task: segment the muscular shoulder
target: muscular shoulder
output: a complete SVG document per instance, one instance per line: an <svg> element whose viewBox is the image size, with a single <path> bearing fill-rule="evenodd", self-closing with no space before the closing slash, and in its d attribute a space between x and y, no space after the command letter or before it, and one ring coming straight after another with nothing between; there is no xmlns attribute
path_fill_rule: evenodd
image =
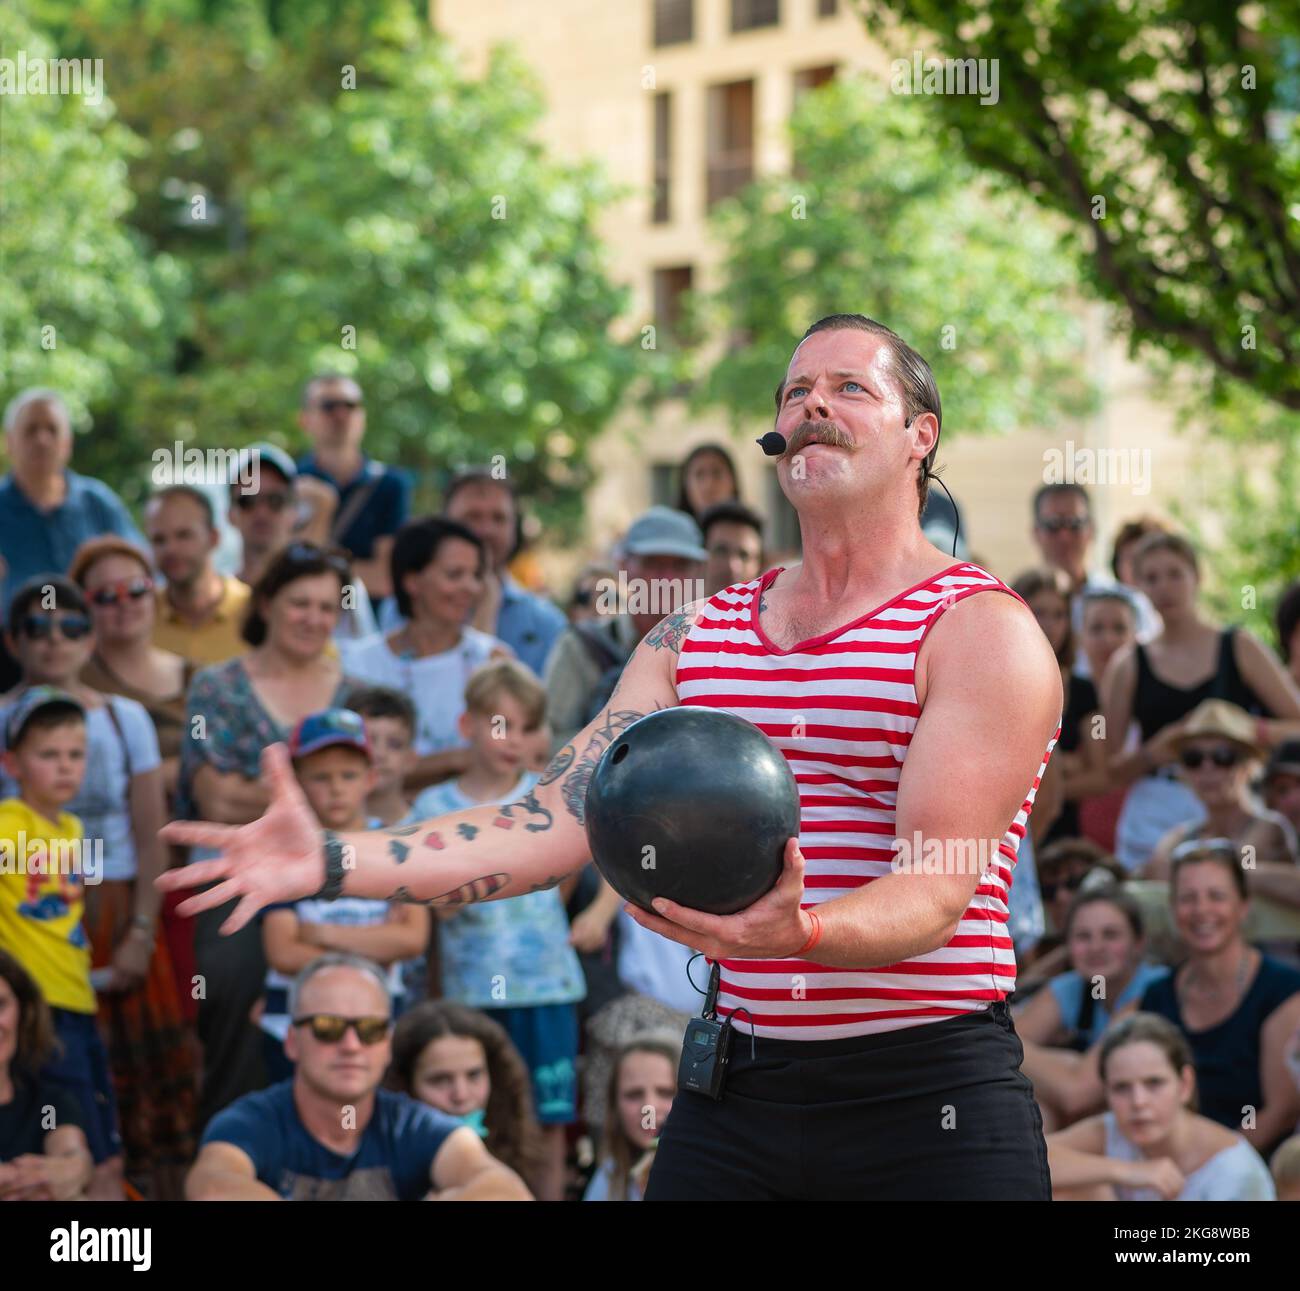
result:
<svg viewBox="0 0 1300 1291"><path fill-rule="evenodd" d="M1008 594L991 590L968 596L951 606L936 620L923 641L916 668L917 697L923 704L926 694L941 685L951 682L1015 699L1020 710L1031 702L1060 710L1063 695L1060 670L1050 646L1033 615L1022 602Z"/></svg>
<svg viewBox="0 0 1300 1291"><path fill-rule="evenodd" d="M683 642L708 605L710 598L703 598L690 602L666 616L647 633L641 644L645 648L652 651L668 651L675 655L679 653Z"/></svg>

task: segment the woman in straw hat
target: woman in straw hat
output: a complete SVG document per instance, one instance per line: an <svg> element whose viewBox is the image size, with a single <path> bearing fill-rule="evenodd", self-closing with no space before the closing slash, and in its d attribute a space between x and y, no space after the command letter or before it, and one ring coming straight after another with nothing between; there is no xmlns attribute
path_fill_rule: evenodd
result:
<svg viewBox="0 0 1300 1291"><path fill-rule="evenodd" d="M1295 865L1298 859L1296 833L1286 818L1261 806L1250 794L1249 784L1253 769L1263 756L1255 735L1256 722L1239 706L1214 698L1203 702L1183 721L1170 743L1184 782L1192 790L1204 812L1204 818L1177 825L1162 838L1142 874L1147 878L1168 878L1170 853L1180 844L1195 838L1227 838L1257 863Z"/></svg>

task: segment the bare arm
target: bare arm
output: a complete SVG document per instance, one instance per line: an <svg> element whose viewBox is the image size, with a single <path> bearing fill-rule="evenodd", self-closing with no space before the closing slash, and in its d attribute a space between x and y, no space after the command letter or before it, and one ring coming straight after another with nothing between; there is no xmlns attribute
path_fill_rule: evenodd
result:
<svg viewBox="0 0 1300 1291"><path fill-rule="evenodd" d="M273 1190L258 1181L253 1161L240 1149L229 1143L213 1142L204 1146L185 1180L185 1197L191 1201L282 1200Z"/></svg>
<svg viewBox="0 0 1300 1291"><path fill-rule="evenodd" d="M1046 1141L1053 1189L1088 1187L1100 1184L1118 1185L1127 1182L1125 1163L1105 1156L1105 1135L1104 1122L1102 1116L1093 1116L1064 1130L1048 1135Z"/></svg>
<svg viewBox="0 0 1300 1291"><path fill-rule="evenodd" d="M483 805L407 826L344 835L344 894L421 903L436 908L518 895L553 886L587 861L584 795L602 752L632 723L648 713L677 703L669 665L697 610L691 607L667 617L635 650L606 709L554 757L534 789L518 801L501 806ZM297 784L284 745L272 745L264 755L264 769L272 788L272 806L264 817L243 828L176 821L163 831L169 841L218 848L223 857L167 872L158 882L167 891L226 880L177 907L188 916L241 896L245 898L221 930L234 933L268 903L301 899L320 891L325 878L324 836Z"/></svg>
<svg viewBox="0 0 1300 1291"><path fill-rule="evenodd" d="M1081 1053L1025 1042L1022 1069L1035 1087L1035 1093L1057 1110L1066 1121L1075 1121L1096 1111L1105 1104L1105 1089L1100 1075L1100 1040L1085 1052ZM1110 1025L1136 1011L1140 1001L1133 1001L1114 1013Z"/></svg>
<svg viewBox="0 0 1300 1291"><path fill-rule="evenodd" d="M351 562L354 575L362 581L372 599L378 601L392 593L390 560L394 537L388 535L374 539L372 556L364 559L354 557Z"/></svg>
<svg viewBox="0 0 1300 1291"><path fill-rule="evenodd" d="M1260 1078L1263 1106L1256 1110L1255 1123L1251 1128L1242 1127L1242 1134L1258 1150L1262 1152L1293 1128L1300 1113L1300 1092L1287 1066L1286 1051L1300 1024L1300 993L1281 1004L1265 1021L1260 1038Z"/></svg>
<svg viewBox="0 0 1300 1291"><path fill-rule="evenodd" d="M526 1186L516 1173L490 1155L483 1143L472 1130L461 1128L453 1132L444 1142L431 1163L430 1179L439 1201L527 1201L533 1199Z"/></svg>
<svg viewBox="0 0 1300 1291"><path fill-rule="evenodd" d="M319 950L345 952L361 955L383 966L420 955L428 944L429 910L418 906L399 906L393 908L389 919L382 923L363 927L326 924L307 924L301 926L301 935Z"/></svg>
<svg viewBox="0 0 1300 1291"><path fill-rule="evenodd" d="M1293 907L1300 907L1300 867L1293 864L1260 863L1249 876L1251 896L1262 896Z"/></svg>
<svg viewBox="0 0 1300 1291"><path fill-rule="evenodd" d="M1234 634L1234 654L1241 676L1274 719L1265 723L1265 730L1270 740L1275 743L1288 739L1300 738L1300 690L1277 656L1253 634L1241 629Z"/></svg>
<svg viewBox="0 0 1300 1291"><path fill-rule="evenodd" d="M275 971L287 977L293 977L322 954L322 949L307 942L301 933L305 926L293 910L271 910L263 917L262 932L263 947L267 963Z"/></svg>
<svg viewBox="0 0 1300 1291"><path fill-rule="evenodd" d="M1103 742L1107 757L1111 786L1119 787L1132 783L1155 767L1151 752L1144 745L1130 752L1125 751L1126 736L1132 720L1137 680L1136 646L1129 646L1117 652L1105 669L1100 685L1105 737Z"/></svg>
<svg viewBox="0 0 1300 1291"><path fill-rule="evenodd" d="M1053 992L1045 986L1035 993L1023 1010L1017 1013L1015 1019L1016 1030L1023 1042L1033 1042L1048 1046L1060 1038L1062 1023L1059 1004Z"/></svg>
<svg viewBox="0 0 1300 1291"><path fill-rule="evenodd" d="M1110 786L1105 740L1094 734L1103 725L1098 722L1099 713L1090 712L1081 719L1080 739L1077 753L1063 763L1063 792L1066 799L1076 801L1105 794Z"/></svg>

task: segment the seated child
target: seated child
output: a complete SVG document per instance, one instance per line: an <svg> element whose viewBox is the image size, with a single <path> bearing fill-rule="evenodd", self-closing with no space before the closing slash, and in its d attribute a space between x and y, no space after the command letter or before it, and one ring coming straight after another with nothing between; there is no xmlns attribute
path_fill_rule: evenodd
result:
<svg viewBox="0 0 1300 1291"><path fill-rule="evenodd" d="M428 939L429 913L425 907L365 898L345 897L331 901L311 898L267 908L261 925L268 968L265 999L258 1023L264 1034L267 1074L271 1082L292 1078L292 1068L283 1047L291 1025L287 1010L289 988L302 967L328 952L350 952L386 968L396 1013L401 990L401 962L423 952ZM378 824L366 816L365 804L376 777L362 717L346 709L331 709L303 718L288 742L299 784L322 826L334 832L360 831Z"/></svg>
<svg viewBox="0 0 1300 1291"><path fill-rule="evenodd" d="M515 1170L533 1190L543 1162L543 1142L533 1109L528 1070L503 1028L479 1011L443 1001L425 1001L406 1010L394 1030L392 1060L386 1082L388 1087L415 1098L475 1129L493 1157Z"/></svg>

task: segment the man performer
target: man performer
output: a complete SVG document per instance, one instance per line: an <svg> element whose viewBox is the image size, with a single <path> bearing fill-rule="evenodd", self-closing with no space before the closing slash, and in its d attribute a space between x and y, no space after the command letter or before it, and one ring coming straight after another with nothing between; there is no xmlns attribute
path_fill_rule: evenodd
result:
<svg viewBox="0 0 1300 1291"><path fill-rule="evenodd" d="M480 806L407 829L323 837L295 785L283 746L264 755L273 801L261 820L242 827L177 822L164 831L172 841L217 847L224 855L162 876L165 888L214 884L179 908L192 913L241 898L227 925L232 932L269 904L325 892L449 905L517 895L559 882L586 861L585 792L602 752L642 715L682 703L721 708L756 723L787 758L801 791L800 838L789 840L778 885L739 914L717 917L658 900L656 916L628 907L636 921L720 964L719 1015L734 1014L733 1054L720 1101L682 1091L662 1133L646 1199L1049 1200L1050 1186L1040 1120L1005 1000L1016 980L1007 905L1016 850L1059 727L1062 683L1050 647L1026 606L989 573L943 554L923 538L919 522L940 433L941 399L928 363L889 329L860 315L834 315L814 323L795 351L776 395L780 485L799 514L804 560L670 613L636 648L606 708L556 756L531 794L504 807Z"/></svg>

